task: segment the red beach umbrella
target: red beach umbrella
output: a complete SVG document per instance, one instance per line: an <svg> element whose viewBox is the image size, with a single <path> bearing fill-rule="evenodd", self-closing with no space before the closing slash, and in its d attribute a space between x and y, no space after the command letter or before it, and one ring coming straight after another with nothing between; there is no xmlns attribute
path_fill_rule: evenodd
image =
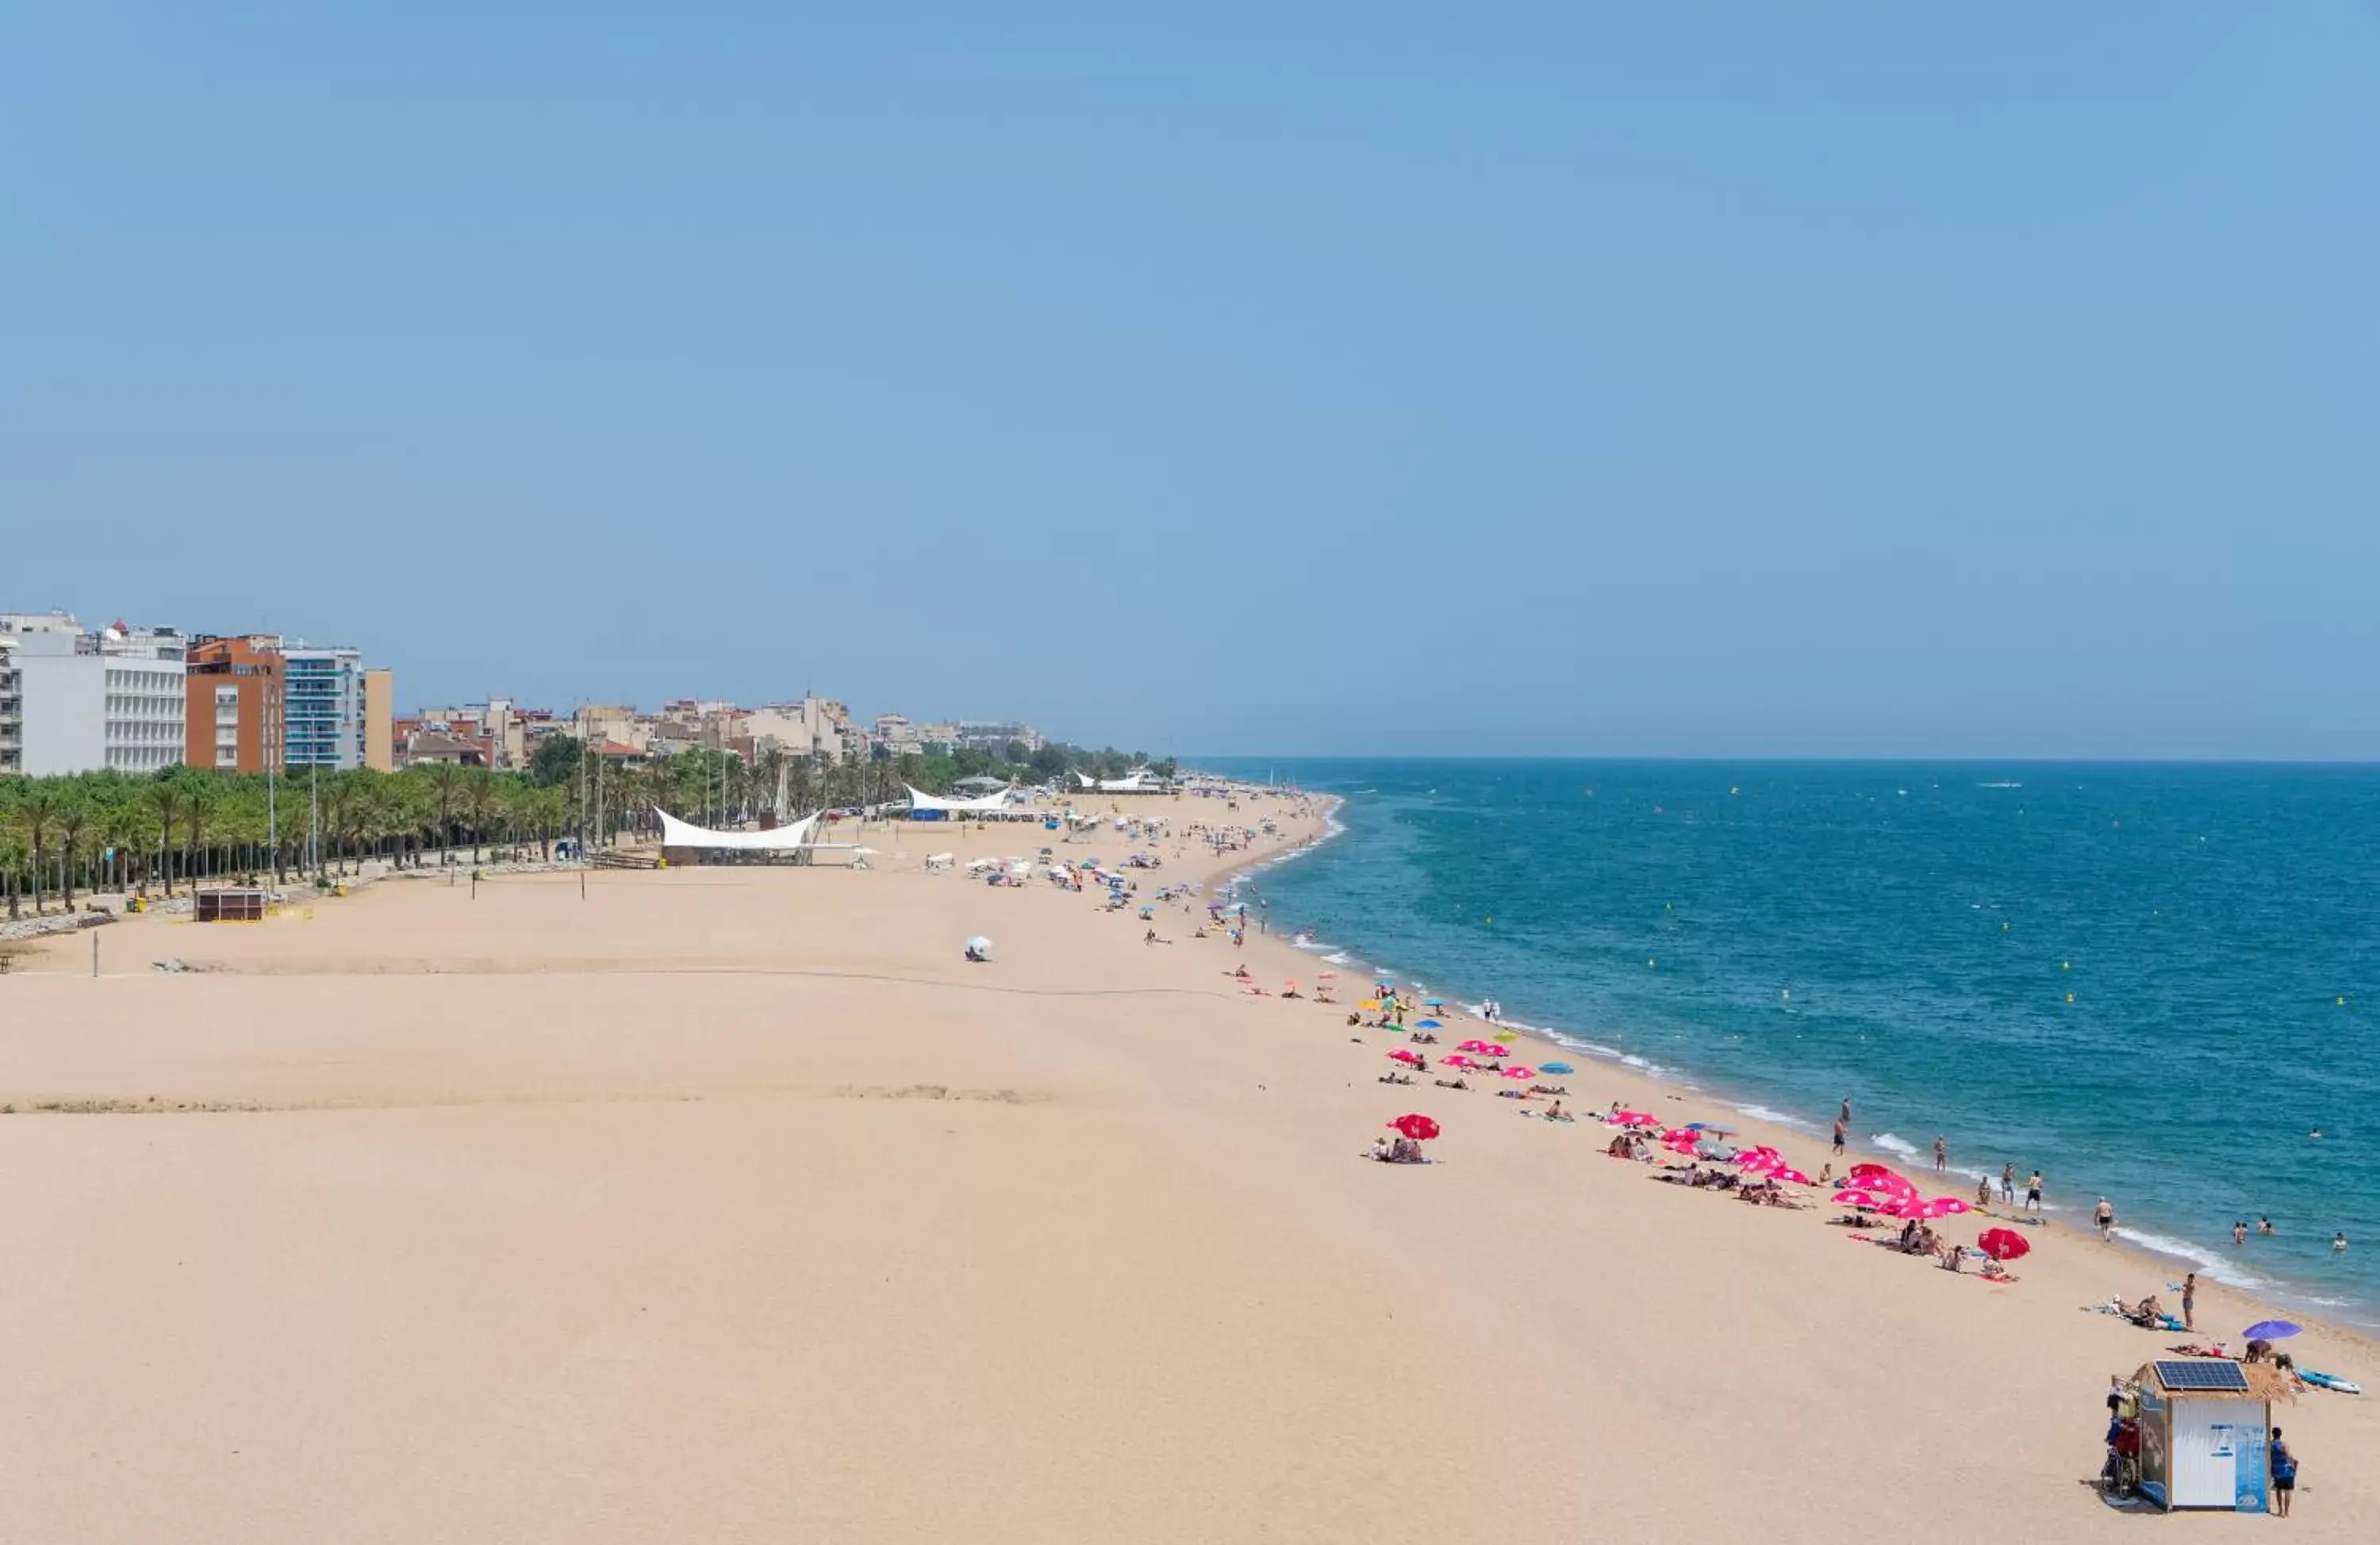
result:
<svg viewBox="0 0 2380 1545"><path fill-rule="evenodd" d="M1427 1059L1419 1054L1406 1049L1398 1049L1386 1054L1389 1058L1410 1066L1418 1067L1425 1066Z"/></svg>
<svg viewBox="0 0 2380 1545"><path fill-rule="evenodd" d="M1789 1166L1780 1165L1770 1171L1770 1177L1779 1181L1805 1186L1815 1184L1814 1180L1804 1173Z"/></svg>
<svg viewBox="0 0 2380 1545"><path fill-rule="evenodd" d="M1917 1203L1912 1215L1927 1219L1937 1218L1970 1212L1971 1204L1964 1201L1954 1197L1939 1197Z"/></svg>
<svg viewBox="0 0 2380 1545"><path fill-rule="evenodd" d="M1417 1141L1432 1140L1440 1135L1441 1129L1436 1120L1424 1115L1411 1113L1398 1117L1385 1124L1407 1138Z"/></svg>
<svg viewBox="0 0 2380 1545"><path fill-rule="evenodd" d="M1996 1227L1983 1231L1978 1239L1978 1247L1992 1259L2004 1261L2019 1258L2029 1252L2031 1243L2024 1237L2009 1228Z"/></svg>
<svg viewBox="0 0 2380 1545"><path fill-rule="evenodd" d="M1891 1176L1893 1172L1886 1165L1872 1162L1863 1162L1852 1165L1847 1172L1848 1178L1864 1181L1878 1177Z"/></svg>

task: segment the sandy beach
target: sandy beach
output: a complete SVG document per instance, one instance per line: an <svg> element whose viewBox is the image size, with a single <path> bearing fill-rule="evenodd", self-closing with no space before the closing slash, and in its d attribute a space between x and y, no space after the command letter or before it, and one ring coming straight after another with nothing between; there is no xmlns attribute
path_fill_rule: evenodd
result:
<svg viewBox="0 0 2380 1545"><path fill-rule="evenodd" d="M0 1280L0 1339L13 1418L0 1430L0 1539L34 1540L1565 1540L1627 1533L1774 1540L2206 1538L2255 1527L2228 1514L2129 1517L2097 1499L2106 1382L2180 1342L2077 1307L2157 1291L2178 1272L2069 1228L2043 1228L2007 1286L1849 1241L1826 1204L1790 1213L1650 1182L1648 1167L1603 1156L1608 1128L1521 1119L1519 1101L1377 1081L1402 1036L1345 1025L1345 1008L1251 995L1228 974L1242 963L1270 995L1322 968L1281 939L1192 936L1203 912L1160 907L1155 924L1041 882L1003 889L924 868L926 854L1026 855L1054 836L1026 827L871 828L879 867L674 869L502 876L480 886L404 878L248 926L139 918L103 930L100 977L82 937L42 945L0 981L0 1135L17 1265ZM2314 1392L2277 1414L2305 1467L2290 1530L2313 1539L2370 1539L2380 1507L2380 1406ZM1257 796L1135 806L1175 824L1278 821L1281 834L1224 855L1171 839L1143 891L1271 858L1319 834L1319 811ZM1610 1066L1581 1066L1572 1109L1633 1104L1679 1121L1725 1119L1816 1173L1826 1145ZM1363 1162L1387 1118L1410 1109L1444 1123L1426 1167ZM2372 1347L2318 1326L2289 1344L2299 1361L2375 1385ZM2203 1340L2263 1317L2264 1306L2209 1282L2197 1300ZM992 937L992 963L964 962L961 939Z"/></svg>

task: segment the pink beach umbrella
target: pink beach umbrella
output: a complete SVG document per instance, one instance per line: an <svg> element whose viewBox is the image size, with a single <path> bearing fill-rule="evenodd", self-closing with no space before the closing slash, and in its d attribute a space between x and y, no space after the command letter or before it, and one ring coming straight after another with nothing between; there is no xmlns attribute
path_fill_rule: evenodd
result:
<svg viewBox="0 0 2380 1545"><path fill-rule="evenodd" d="M1529 1079L1536 1077L1534 1069L1524 1066L1514 1065L1502 1068L1501 1072L1506 1078L1517 1080Z"/></svg>
<svg viewBox="0 0 2380 1545"><path fill-rule="evenodd" d="M1475 1068L1478 1065L1469 1056L1458 1054L1451 1054L1439 1058L1441 1065L1463 1069Z"/></svg>
<svg viewBox="0 0 2380 1545"><path fill-rule="evenodd" d="M1919 1203L1914 1215L1921 1218L1931 1219L1963 1213L1971 1211L1971 1203L1955 1197L1937 1197Z"/></svg>
<svg viewBox="0 0 2380 1545"><path fill-rule="evenodd" d="M1387 1053L1389 1058L1414 1067L1425 1066L1427 1059L1419 1054L1409 1050L1400 1049Z"/></svg>
<svg viewBox="0 0 2380 1545"><path fill-rule="evenodd" d="M1815 1185L1815 1180L1804 1173L1791 1167L1781 1165L1770 1171L1769 1177L1778 1181L1804 1186Z"/></svg>
<svg viewBox="0 0 2380 1545"><path fill-rule="evenodd" d="M1880 1204L1880 1199L1864 1190L1853 1189L1845 1189L1836 1192L1831 1199L1833 1202L1863 1209L1877 1208Z"/></svg>
<svg viewBox="0 0 2380 1545"><path fill-rule="evenodd" d="M1510 1047L1500 1045L1489 1044L1482 1055L1499 1058L1509 1056L1512 1054Z"/></svg>
<svg viewBox="0 0 2380 1545"><path fill-rule="evenodd" d="M1663 1125L1659 1118L1646 1112L1624 1110L1612 1118L1617 1124L1634 1127L1659 1127Z"/></svg>
<svg viewBox="0 0 2380 1545"><path fill-rule="evenodd" d="M1460 1043L1457 1049L1463 1052L1475 1054L1489 1054L1497 1050L1491 1043L1476 1039L1470 1039Z"/></svg>

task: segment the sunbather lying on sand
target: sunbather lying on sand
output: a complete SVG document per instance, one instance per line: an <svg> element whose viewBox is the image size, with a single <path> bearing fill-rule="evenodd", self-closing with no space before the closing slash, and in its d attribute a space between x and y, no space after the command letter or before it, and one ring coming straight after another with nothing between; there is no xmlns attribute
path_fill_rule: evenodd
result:
<svg viewBox="0 0 2380 1545"><path fill-rule="evenodd" d="M1433 1080L1437 1087L1455 1090L1467 1091L1470 1086L1461 1079L1451 1080L1439 1079Z"/></svg>

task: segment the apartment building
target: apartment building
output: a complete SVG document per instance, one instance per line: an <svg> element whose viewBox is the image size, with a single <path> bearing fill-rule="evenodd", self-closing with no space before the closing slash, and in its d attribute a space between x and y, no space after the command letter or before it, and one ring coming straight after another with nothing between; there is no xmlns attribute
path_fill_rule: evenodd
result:
<svg viewBox="0 0 2380 1545"><path fill-rule="evenodd" d="M22 717L21 679L15 663L13 640L0 636L0 777L22 773Z"/></svg>
<svg viewBox="0 0 2380 1545"><path fill-rule="evenodd" d="M301 640L281 644L285 673L285 766L291 768L350 769L364 766L364 672L358 651L352 648L310 646Z"/></svg>
<svg viewBox="0 0 2380 1545"><path fill-rule="evenodd" d="M393 671L387 669L370 669L363 672L362 692L362 766L385 773L395 766L395 694Z"/></svg>
<svg viewBox="0 0 2380 1545"><path fill-rule="evenodd" d="M7 679L14 683L15 772L39 777L112 769L137 775L182 763L186 742L186 641L171 629L136 629L119 622L103 629L87 632L69 613L0 613L0 635L7 639ZM0 702L12 695L0 688Z"/></svg>
<svg viewBox="0 0 2380 1545"><path fill-rule="evenodd" d="M269 634L228 637L200 634L191 639L186 663L186 737L182 759L189 766L248 774L279 771L284 766L285 660Z"/></svg>

